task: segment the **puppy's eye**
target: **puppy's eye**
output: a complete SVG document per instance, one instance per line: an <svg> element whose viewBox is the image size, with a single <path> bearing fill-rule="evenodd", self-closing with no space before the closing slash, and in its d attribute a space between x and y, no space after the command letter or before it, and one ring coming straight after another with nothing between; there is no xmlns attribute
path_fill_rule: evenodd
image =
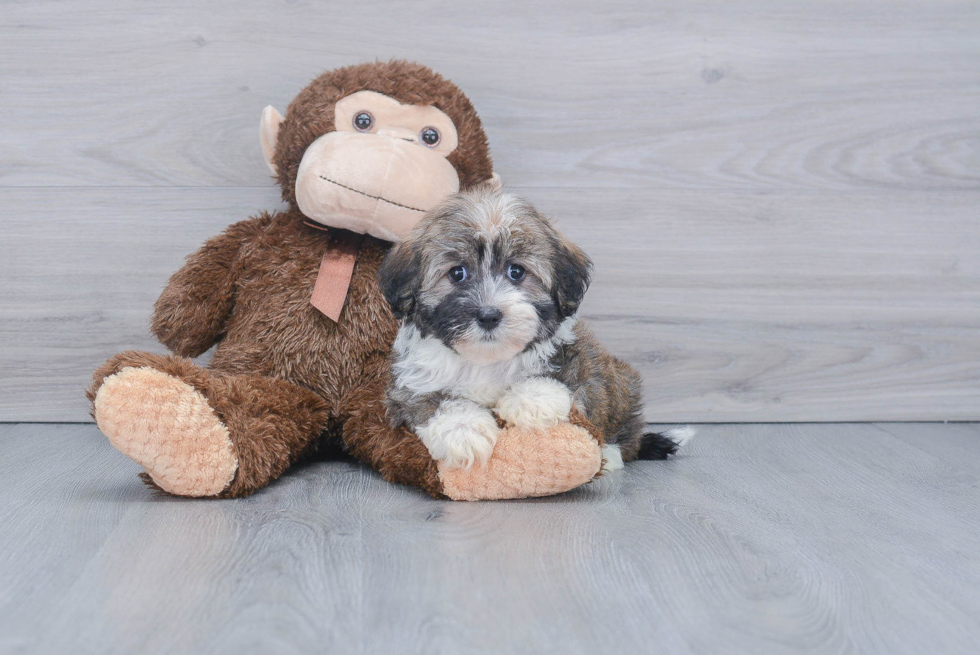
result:
<svg viewBox="0 0 980 655"><path fill-rule="evenodd" d="M456 266L449 270L448 276L453 282L458 283L462 282L468 278L468 272L464 266Z"/></svg>
<svg viewBox="0 0 980 655"><path fill-rule="evenodd" d="M422 142L429 147L434 147L440 142L440 133L434 127L425 127L420 131L419 135Z"/></svg>
<svg viewBox="0 0 980 655"><path fill-rule="evenodd" d="M510 279L514 281L518 281L522 280L525 276L526 272L523 266L516 264L510 264L508 268L507 274Z"/></svg>
<svg viewBox="0 0 980 655"><path fill-rule="evenodd" d="M373 116L369 112L363 111L355 115L353 122L353 126L359 131L366 131L370 129L374 122Z"/></svg>

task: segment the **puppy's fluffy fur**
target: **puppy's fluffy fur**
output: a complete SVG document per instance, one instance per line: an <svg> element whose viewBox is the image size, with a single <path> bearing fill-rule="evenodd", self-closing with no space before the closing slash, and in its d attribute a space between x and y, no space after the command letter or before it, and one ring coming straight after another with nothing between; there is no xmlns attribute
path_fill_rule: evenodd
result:
<svg viewBox="0 0 980 655"><path fill-rule="evenodd" d="M640 375L630 366L610 355L575 314L591 280L592 261L527 202L490 186L453 196L422 219L409 236L389 252L378 274L387 300L402 323L392 351L392 382L387 399L390 419L395 426L406 425L419 436L434 458L454 467L485 461L492 452L501 423L523 427L547 427L567 420L574 405L604 438L607 470L621 467L624 460L664 458L675 451L685 434L643 434Z"/></svg>

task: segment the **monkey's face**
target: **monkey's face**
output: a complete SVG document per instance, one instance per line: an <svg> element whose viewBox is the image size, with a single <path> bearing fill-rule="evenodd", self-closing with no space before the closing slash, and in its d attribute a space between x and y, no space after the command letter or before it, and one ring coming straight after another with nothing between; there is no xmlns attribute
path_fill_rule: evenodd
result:
<svg viewBox="0 0 980 655"><path fill-rule="evenodd" d="M334 105L334 130L319 137L305 149L296 174L295 198L301 212L315 221L392 241L399 240L417 223L425 212L459 189L460 184L456 169L446 158L458 147L458 135L454 123L445 113L433 106L403 104L388 96L374 91L362 90L342 98Z"/></svg>
<svg viewBox="0 0 980 655"><path fill-rule="evenodd" d="M400 239L419 221L423 214L441 200L459 189L459 179L455 169L446 158L457 146L457 133L453 123L446 114L432 106L404 105L385 95L366 89L343 98L335 104L335 130L320 137L307 148L299 166L296 185L296 197L299 208L307 216L321 223L336 225L338 215L347 218L346 228L392 241Z"/></svg>
<svg viewBox="0 0 980 655"><path fill-rule="evenodd" d="M280 186L283 199L293 210L329 227L343 228L389 240L400 240L428 209L458 190L472 188L494 177L485 133L474 107L459 88L430 69L412 62L395 60L348 66L325 72L310 82L289 105L287 118L270 105L263 110L259 138L265 160Z"/></svg>

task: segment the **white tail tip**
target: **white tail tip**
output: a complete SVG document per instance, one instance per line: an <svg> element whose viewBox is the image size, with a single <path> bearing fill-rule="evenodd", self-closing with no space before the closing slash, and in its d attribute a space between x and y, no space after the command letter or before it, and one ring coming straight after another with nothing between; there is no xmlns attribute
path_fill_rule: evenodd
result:
<svg viewBox="0 0 980 655"><path fill-rule="evenodd" d="M676 443L678 447L684 447L696 434L696 429L690 425L668 430L662 434Z"/></svg>

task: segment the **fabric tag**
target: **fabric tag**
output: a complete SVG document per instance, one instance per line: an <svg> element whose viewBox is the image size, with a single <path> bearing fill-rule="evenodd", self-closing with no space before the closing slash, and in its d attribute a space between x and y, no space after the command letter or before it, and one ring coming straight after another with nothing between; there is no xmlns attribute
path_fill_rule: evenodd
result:
<svg viewBox="0 0 980 655"><path fill-rule="evenodd" d="M343 308L351 280L357 253L364 235L350 232L346 230L330 230L330 238L322 258L310 303L317 309L335 322L339 322L340 315Z"/></svg>

